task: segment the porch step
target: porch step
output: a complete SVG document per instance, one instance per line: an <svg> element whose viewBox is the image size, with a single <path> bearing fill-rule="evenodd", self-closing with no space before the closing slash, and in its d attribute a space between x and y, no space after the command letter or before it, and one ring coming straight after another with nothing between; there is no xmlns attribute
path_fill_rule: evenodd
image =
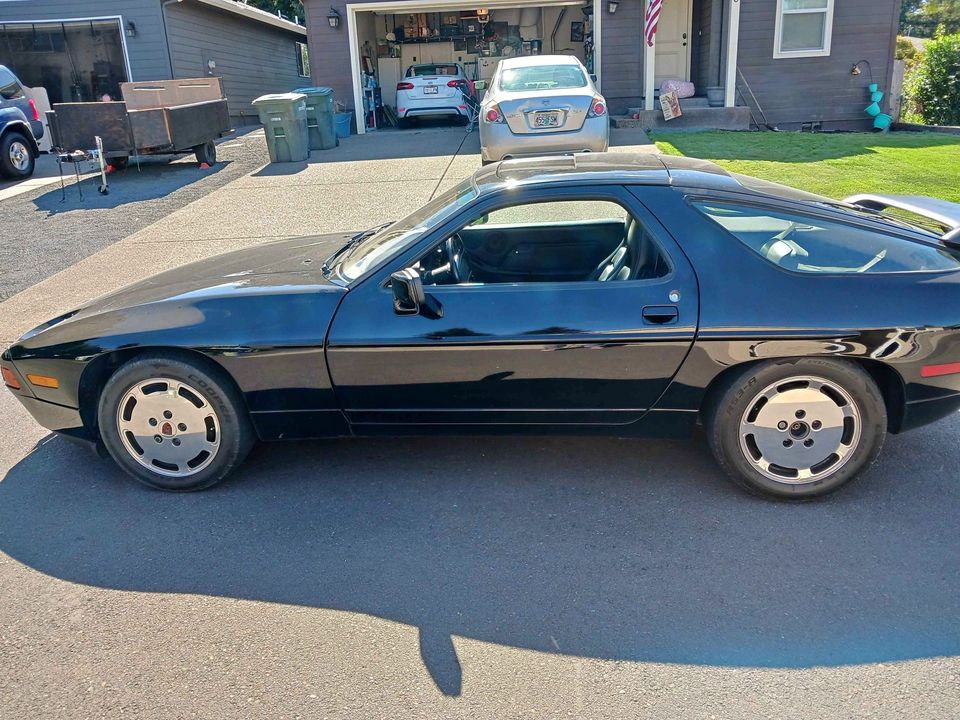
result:
<svg viewBox="0 0 960 720"><path fill-rule="evenodd" d="M690 106L687 100L682 100L681 105L683 113L680 117L665 122L661 110L641 111L638 120L628 116L612 116L613 126L617 128L666 129L704 129L749 130L751 121L749 107L723 107L717 108Z"/></svg>

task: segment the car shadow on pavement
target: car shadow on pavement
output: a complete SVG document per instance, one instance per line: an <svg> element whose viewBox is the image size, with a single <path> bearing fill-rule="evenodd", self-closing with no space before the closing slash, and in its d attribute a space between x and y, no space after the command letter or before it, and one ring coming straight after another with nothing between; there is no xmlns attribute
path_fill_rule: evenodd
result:
<svg viewBox="0 0 960 720"><path fill-rule="evenodd" d="M99 171L90 176L82 176L79 188L71 165L64 165L64 184L62 190L59 182L47 186L47 191L32 201L37 209L50 215L81 210L115 208L126 204L163 198L185 187L225 170L231 162L221 160L208 169L202 169L194 162L171 162L171 158L150 158L141 161L140 167L132 160L127 168L107 174L108 194L99 194L100 178Z"/></svg>
<svg viewBox="0 0 960 720"><path fill-rule="evenodd" d="M236 478L208 492L184 495L156 493L129 482L113 465L59 439L49 439L39 445L0 481L0 551L39 571L68 581L121 590L200 594L360 612L419 627L422 660L443 694L459 695L463 674L451 637L456 635L509 646L591 658L708 665L788 668L868 663L960 654L960 533L956 532L960 495L955 466L940 468L936 457L921 451L930 434L890 437L882 460L842 493L812 504L776 503L752 498L723 480L701 442L527 438L377 439L284 444L259 447ZM936 442L954 442L958 421L936 425Z"/></svg>

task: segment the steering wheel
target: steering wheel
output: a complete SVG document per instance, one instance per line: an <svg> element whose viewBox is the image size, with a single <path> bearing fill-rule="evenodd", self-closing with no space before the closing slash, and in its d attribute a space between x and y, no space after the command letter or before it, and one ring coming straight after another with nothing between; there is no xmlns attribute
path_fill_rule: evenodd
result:
<svg viewBox="0 0 960 720"><path fill-rule="evenodd" d="M450 275L455 285L469 280L470 271L466 261L464 244L458 232L454 233L444 242L450 269Z"/></svg>

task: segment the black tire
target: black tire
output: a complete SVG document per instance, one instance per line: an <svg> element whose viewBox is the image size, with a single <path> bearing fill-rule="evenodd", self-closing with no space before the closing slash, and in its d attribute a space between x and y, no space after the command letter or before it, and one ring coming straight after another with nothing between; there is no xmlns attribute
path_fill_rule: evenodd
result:
<svg viewBox="0 0 960 720"><path fill-rule="evenodd" d="M398 117L397 122L397 129L409 129L411 126L411 120L407 118L402 117Z"/></svg>
<svg viewBox="0 0 960 720"><path fill-rule="evenodd" d="M192 148L199 164L207 163L208 165L213 166L217 162L216 145L212 140Z"/></svg>
<svg viewBox="0 0 960 720"><path fill-rule="evenodd" d="M719 465L738 485L755 494L780 499L807 500L833 492L851 480L876 459L884 440L887 424L886 408L881 393L872 378L856 364L825 358L801 358L757 364L732 377L713 394L704 410L704 421L708 442ZM782 456L800 455L813 463L777 464L770 460ZM769 449L767 458L761 445ZM770 463L764 471L761 463Z"/></svg>
<svg viewBox="0 0 960 720"><path fill-rule="evenodd" d="M35 156L32 143L24 134L16 131L9 131L0 140L0 176L11 179L23 179L29 177L33 174L35 165Z"/></svg>
<svg viewBox="0 0 960 720"><path fill-rule="evenodd" d="M210 368L189 358L171 353L137 358L120 367L105 384L98 403L98 423L103 444L119 466L139 482L159 490L179 492L202 490L220 482L244 460L255 442L255 434L242 399L224 372ZM139 417L133 416L139 403L134 397L133 408L124 410L132 423L145 415L157 415L149 420L155 434L150 440L160 437L155 452L177 453L196 441L196 428L201 428L202 442L210 443L212 434L217 446L211 458L203 457L203 448L195 457L197 470L190 467L191 461L184 458L180 464L163 469L147 463L143 452L138 456L132 447L147 451L146 436L121 438L123 418L120 405L130 408L130 394L168 380L183 384L185 395L179 390L172 398L160 389L155 390L157 399L142 395L144 402ZM198 399L206 404L195 413L209 416L190 428L195 416L191 416L188 401L195 403ZM150 403L167 403L171 411L154 412L146 404ZM184 445L177 441L182 429ZM176 475L171 475L171 467L177 467ZM145 383L153 379L158 383Z"/></svg>

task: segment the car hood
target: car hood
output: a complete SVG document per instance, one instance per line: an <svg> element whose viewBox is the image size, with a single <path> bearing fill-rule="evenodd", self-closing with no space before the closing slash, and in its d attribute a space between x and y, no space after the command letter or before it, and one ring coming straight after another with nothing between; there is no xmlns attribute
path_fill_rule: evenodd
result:
<svg viewBox="0 0 960 720"><path fill-rule="evenodd" d="M245 295L302 293L306 291L340 291L340 287L324 277L321 268L324 260L349 240L354 233L339 233L276 241L215 256L161 273L94 300L74 311L53 319L24 335L20 340L25 340L49 328L67 321L72 322L96 315L161 302L175 302L192 303L202 299Z"/></svg>

